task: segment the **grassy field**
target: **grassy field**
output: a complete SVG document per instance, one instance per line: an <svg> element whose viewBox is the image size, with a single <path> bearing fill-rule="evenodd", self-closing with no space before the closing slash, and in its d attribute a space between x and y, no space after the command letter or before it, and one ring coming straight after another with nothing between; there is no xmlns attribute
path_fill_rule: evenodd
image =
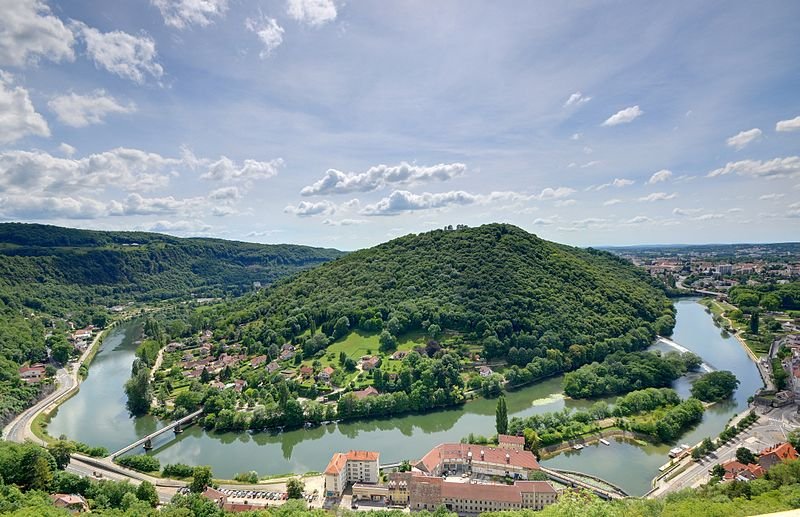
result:
<svg viewBox="0 0 800 517"><path fill-rule="evenodd" d="M763 342L756 336L749 333L749 325L745 322L737 322L727 317L736 307L728 302L715 300L716 299L706 298L701 302L707 306L713 315L721 318L737 332L738 337L742 339L748 348L757 356L768 353L769 349L769 344Z"/></svg>

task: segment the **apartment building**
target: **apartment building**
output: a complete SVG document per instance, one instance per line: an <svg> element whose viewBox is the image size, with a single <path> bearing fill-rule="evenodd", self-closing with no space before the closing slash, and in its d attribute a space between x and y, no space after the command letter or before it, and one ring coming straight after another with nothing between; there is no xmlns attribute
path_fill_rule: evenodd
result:
<svg viewBox="0 0 800 517"><path fill-rule="evenodd" d="M325 470L325 492L327 497L339 497L350 483L374 484L379 482L379 453L367 451L350 451L346 453L335 453Z"/></svg>

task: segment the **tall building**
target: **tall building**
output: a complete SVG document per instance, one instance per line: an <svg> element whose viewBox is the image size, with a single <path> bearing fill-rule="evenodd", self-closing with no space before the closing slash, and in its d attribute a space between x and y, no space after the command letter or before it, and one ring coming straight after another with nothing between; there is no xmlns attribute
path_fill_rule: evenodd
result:
<svg viewBox="0 0 800 517"><path fill-rule="evenodd" d="M346 453L335 453L325 471L325 492L327 497L340 497L349 483L363 483L374 484L379 482L379 453L367 451L350 451Z"/></svg>

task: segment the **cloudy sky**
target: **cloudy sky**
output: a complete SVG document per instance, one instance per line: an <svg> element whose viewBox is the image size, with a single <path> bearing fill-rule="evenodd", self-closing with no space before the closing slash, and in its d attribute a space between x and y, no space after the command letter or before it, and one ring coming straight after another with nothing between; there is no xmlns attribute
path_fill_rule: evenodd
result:
<svg viewBox="0 0 800 517"><path fill-rule="evenodd" d="M579 245L788 241L800 237L800 3L795 1L549 2L251 0L0 0L0 219L100 229L150 230L180 235L204 235L269 243L288 242L356 249L400 235L454 224L513 223L550 240Z"/></svg>

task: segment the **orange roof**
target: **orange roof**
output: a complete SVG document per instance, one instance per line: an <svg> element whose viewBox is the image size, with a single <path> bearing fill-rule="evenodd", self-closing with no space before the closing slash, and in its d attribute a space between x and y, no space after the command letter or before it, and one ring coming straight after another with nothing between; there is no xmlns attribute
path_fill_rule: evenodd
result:
<svg viewBox="0 0 800 517"><path fill-rule="evenodd" d="M338 474L345 468L347 461L379 461L379 453L370 451L358 451L352 450L345 454L341 453L335 453L325 470L325 474Z"/></svg>
<svg viewBox="0 0 800 517"><path fill-rule="evenodd" d="M502 502L521 503L523 493L529 493L534 492L555 494L555 490L549 483L542 481L519 481L512 485L478 484L471 484L456 482L441 482L441 494L443 498L470 500L474 501L483 500L488 500Z"/></svg>
<svg viewBox="0 0 800 517"><path fill-rule="evenodd" d="M784 442L768 448L761 451L760 456L765 456L769 455L774 454L781 460L792 460L798 458L798 453L791 444Z"/></svg>
<svg viewBox="0 0 800 517"><path fill-rule="evenodd" d="M450 459L460 459L466 461L471 456L472 461L499 465L506 464L529 470L540 470L539 465L534 455L529 451L516 450L457 443L440 444L423 457L416 466L425 472L432 472L444 461Z"/></svg>

